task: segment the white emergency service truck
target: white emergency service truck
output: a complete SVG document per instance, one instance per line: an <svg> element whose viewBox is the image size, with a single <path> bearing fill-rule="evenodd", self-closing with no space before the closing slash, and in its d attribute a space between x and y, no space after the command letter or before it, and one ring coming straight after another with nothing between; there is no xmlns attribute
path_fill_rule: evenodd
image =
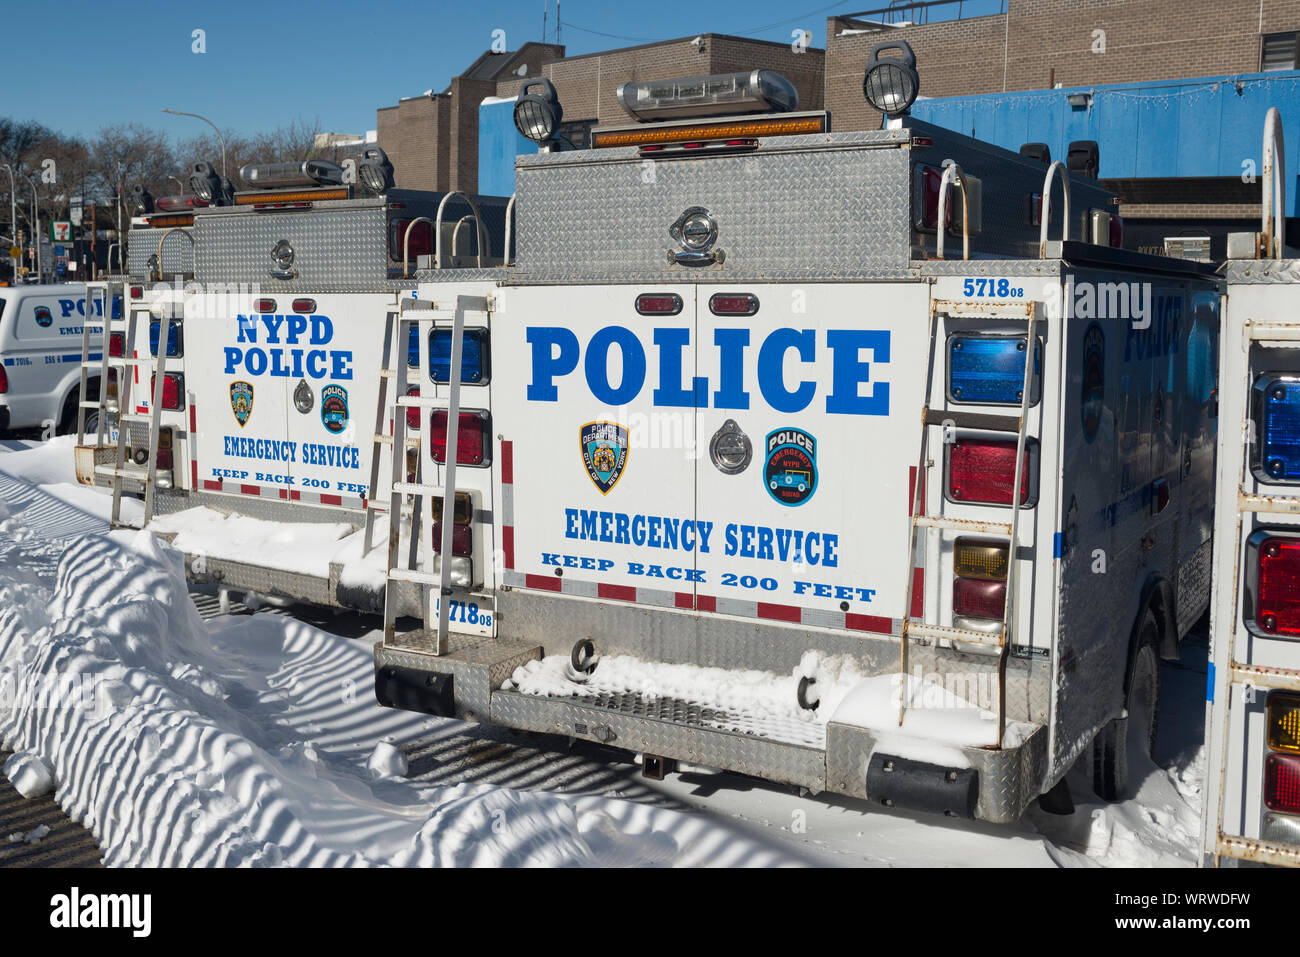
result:
<svg viewBox="0 0 1300 957"><path fill-rule="evenodd" d="M154 528L183 544L196 505L309 537L313 523L347 523L365 538L352 556L315 555L316 571L271 566L271 546L208 550L190 570L229 586L384 611L384 640L375 647L376 695L382 704L594 741L642 754L652 775L681 760L883 804L995 821L1014 820L1090 753L1100 794L1123 793L1128 747L1149 748L1156 731L1159 657L1171 657L1208 602L1219 293L1208 265L1123 252L1113 198L1091 180L906 116L918 86L908 49L873 53L863 92L892 119L885 130L831 133L825 112L799 112L793 85L770 71L624 85L619 98L635 122L594 130L592 150L559 148L560 105L546 81L533 81L516 102L516 123L542 150L516 160L517 190L496 231L473 212L484 261L455 257L446 203L385 188L335 197L336 185L292 185L194 213L194 278L201 284L258 282L261 289L198 323L184 304L184 427L172 434L172 489L159 490ZM404 244L429 219L427 254L412 276Z"/></svg>
<svg viewBox="0 0 1300 957"><path fill-rule="evenodd" d="M43 429L65 433L76 427L78 406L82 393L81 368L83 332L100 337L105 299L88 301L86 287L78 284L30 285L0 288L0 431L11 429ZM98 379L90 379L88 397L96 394ZM111 307L120 311L120 300ZM97 424L92 414L92 427Z"/></svg>
<svg viewBox="0 0 1300 957"><path fill-rule="evenodd" d="M1300 260L1285 245L1285 160L1279 115L1274 108L1266 117L1262 162L1263 223L1259 233L1231 234L1223 270L1226 287L1220 378L1222 388L1215 526L1214 585L1208 699L1204 859L1207 864L1257 863L1300 866L1300 620L1300 379Z"/></svg>

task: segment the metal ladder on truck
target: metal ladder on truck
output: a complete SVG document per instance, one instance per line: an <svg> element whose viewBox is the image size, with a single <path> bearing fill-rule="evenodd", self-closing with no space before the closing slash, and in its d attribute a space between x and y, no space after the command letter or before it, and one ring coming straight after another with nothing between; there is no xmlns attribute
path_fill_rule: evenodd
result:
<svg viewBox="0 0 1300 957"><path fill-rule="evenodd" d="M99 360L92 359L89 316L83 325L81 367L81 395L78 418L78 445L85 444L85 412L91 408L99 411L95 448L103 448L108 434L108 414L114 414L117 422L114 462L100 464L96 455L94 476L110 478L112 485L111 527L146 527L153 518L157 483L156 468L167 346L171 332L172 305L168 302L159 319L158 356L141 358L131 354L141 316L148 327L151 317L151 306L145 301L135 302L127 297L127 283L120 280L104 280L87 283L87 313L91 311L91 302L102 303L103 324ZM138 484L143 488L144 512L141 526L127 525L121 521L121 504L127 480ZM141 368L151 375L153 384L150 408L144 414L134 411L133 385ZM148 460L140 460L127 461L126 453L130 440L132 423L148 425ZM99 371L99 393L94 401L87 399L89 372L96 367ZM110 369L117 377L117 410L108 409L108 390ZM122 356L110 356L110 342L114 334L122 335ZM113 316L114 298L122 304L121 316Z"/></svg>
<svg viewBox="0 0 1300 957"><path fill-rule="evenodd" d="M384 643L394 641L398 607L397 590L405 582L420 587L423 632L434 640L433 654L447 654L451 587L451 560L439 561L439 571L433 569L435 550L427 548L420 562L421 512L442 523L441 556L452 556L453 522L449 520L455 506L462 354L466 311L488 312L487 297L458 295L454 304L403 297L396 312L388 313L369 491L372 497L378 487L381 448L391 446L391 478L388 504L368 499L364 547L369 552L376 513L385 512L390 516L384 608ZM406 409L418 409L420 435L434 410L447 410L446 450L442 485L424 482L422 449L412 482L406 474L406 456L398 451L420 446L419 439L408 439ZM429 339L435 326L451 326L452 336L447 399L427 394L407 395L410 332L417 331L419 369L429 369ZM401 518L407 498L412 498L410 541L404 560L400 554ZM384 416L390 416L392 436L384 434ZM421 376L422 385L432 388L431 377ZM435 612L430 589L435 589L438 599ZM441 511L435 509L436 500L443 502Z"/></svg>
<svg viewBox="0 0 1300 957"><path fill-rule="evenodd" d="M1266 667L1240 662L1237 657L1237 627L1240 589L1233 597L1233 626L1230 630L1221 684L1214 692L1224 694L1222 719L1214 729L1219 737L1218 770L1218 792L1213 851L1216 867L1222 857L1290 867L1300 866L1300 848L1224 832L1227 768L1234 688L1267 691L1279 690L1300 693L1300 670ZM1246 486L1246 459L1250 452L1250 442L1244 442L1238 464L1234 553L1239 563L1247 516L1258 514L1300 515L1300 495L1264 495L1248 492ZM1251 382L1249 351L1257 342L1268 341L1273 348L1285 342L1287 348L1300 348L1300 324L1247 321L1244 325L1243 348L1247 350L1247 373L1245 377L1242 436L1251 435Z"/></svg>
<svg viewBox="0 0 1300 957"><path fill-rule="evenodd" d="M900 635L900 683L899 726L903 724L912 690L909 680L910 647L913 641L950 641L994 650L997 655L997 748L1002 749L1006 723L1006 668L1016 620L1017 560L1021 511L1019 491L1024 477L1024 460L1035 363L1038 352L1038 325L1044 312L1041 302L1025 301L1022 315L1001 307L995 314L979 303L933 301L931 305L928 353L918 461L912 493L906 579ZM912 613L919 535L931 529L1007 537L1009 546L1003 618L995 632L926 623L923 600L919 616ZM1025 359L1019 416L931 409L940 315L950 318L984 318L1001 322L1026 321ZM932 465L929 442L931 427L943 427L946 441L949 428L1016 434L1016 461L1012 489L1012 521L999 523L925 515L926 478ZM962 198L963 259L969 259L970 250L965 179L959 164L946 165L940 185L937 222L946 223L950 185L959 189ZM1061 174L1064 199L1063 239L1069 239L1069 181L1063 164L1058 161L1050 165L1045 178L1041 224L1040 258L1045 255L1053 176ZM938 229L936 258L943 260L945 228Z"/></svg>
<svg viewBox="0 0 1300 957"><path fill-rule="evenodd" d="M909 682L910 647L914 640L946 640L995 650L997 655L997 748L1002 748L1006 721L1006 666L1016 620L1017 553L1021 512L1018 493L1022 485L1028 422L1042 308L1041 303L1026 302L1023 316L1004 312L992 316L975 304L935 301L931 307L928 363L921 419L920 450L912 494L906 580L900 639L900 694L899 725L903 723L911 690ZM985 631L926 623L923 602L919 617L913 614L913 595L919 536L932 529L1007 537L1009 543L1004 612L997 631ZM979 316L1003 322L1021 320L1027 322L1025 371L1018 416L938 409L930 407L941 314L955 319ZM943 428L946 442L949 428L1016 434L1016 463L1012 488L1013 509L1010 522L1000 523L925 514L926 477L935 463L930 457L930 428Z"/></svg>

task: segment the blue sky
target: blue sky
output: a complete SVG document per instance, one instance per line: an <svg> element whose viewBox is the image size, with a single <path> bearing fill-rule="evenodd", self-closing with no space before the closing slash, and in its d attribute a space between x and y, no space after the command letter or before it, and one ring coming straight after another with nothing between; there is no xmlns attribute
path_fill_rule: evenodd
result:
<svg viewBox="0 0 1300 957"><path fill-rule="evenodd" d="M543 0L502 0L407 2L392 0L276 0L179 3L160 0L74 0L21 4L8 0L0 20L6 38L0 115L35 120L66 134L91 134L101 126L134 121L164 129L178 139L206 131L198 120L162 114L164 106L206 115L223 129L247 134L297 119L317 122L326 131L359 132L375 127L375 109L431 88L440 89L492 43L492 31L504 29L509 50L542 37ZM827 5L816 0L714 0L704 3L675 0L562 0L563 42L571 55L706 32L735 33L788 43L795 28L809 29L814 47L824 47L826 16L886 5L870 0ZM107 49L131 50L120 70L105 70ZM206 54L192 53L192 31L206 31ZM554 40L556 0L550 0L548 39ZM72 38L65 44L57 24L67 24Z"/></svg>

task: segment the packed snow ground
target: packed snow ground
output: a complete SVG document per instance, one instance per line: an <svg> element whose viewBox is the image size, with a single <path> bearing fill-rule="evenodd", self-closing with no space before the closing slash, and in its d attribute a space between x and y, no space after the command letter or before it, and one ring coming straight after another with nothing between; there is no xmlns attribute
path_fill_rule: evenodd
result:
<svg viewBox="0 0 1300 957"><path fill-rule="evenodd" d="M0 745L17 752L10 777L34 792L53 785L60 806L95 833L109 865L778 865L808 863L923 865L1191 865L1196 857L1204 648L1199 666L1165 668L1162 767L1147 767L1136 798L1110 807L1092 800L1085 776L1076 771L1070 780L1078 809L1066 818L1031 810L1017 826L997 827L878 810L831 796L811 797L737 776L689 768L663 782L644 781L629 762L581 747L565 751L496 729L382 709L372 700L370 644L293 617L263 614L202 619L191 602L177 551L141 533L107 531L108 498L74 483L70 442L58 439L29 449L0 445ZM601 679L619 681L617 666Z"/></svg>

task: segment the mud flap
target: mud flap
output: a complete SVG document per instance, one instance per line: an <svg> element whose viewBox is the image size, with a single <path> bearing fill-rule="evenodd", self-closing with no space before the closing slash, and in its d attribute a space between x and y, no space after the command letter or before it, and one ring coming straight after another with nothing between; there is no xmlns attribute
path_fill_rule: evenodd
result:
<svg viewBox="0 0 1300 957"><path fill-rule="evenodd" d="M446 717L456 717L453 690L453 675L433 673L394 665L387 665L375 670L375 697L382 706Z"/></svg>
<svg viewBox="0 0 1300 957"><path fill-rule="evenodd" d="M978 775L974 769L955 769L877 753L872 755L867 770L866 790L869 799L889 807L974 819L978 793Z"/></svg>

